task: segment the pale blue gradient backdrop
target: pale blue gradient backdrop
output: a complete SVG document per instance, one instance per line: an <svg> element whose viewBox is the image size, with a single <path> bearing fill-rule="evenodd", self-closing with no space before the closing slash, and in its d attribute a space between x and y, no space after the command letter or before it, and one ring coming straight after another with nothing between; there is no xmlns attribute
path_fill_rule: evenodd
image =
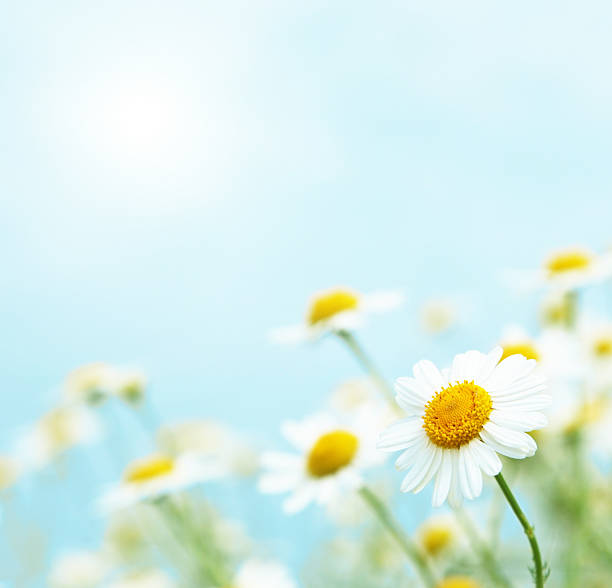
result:
<svg viewBox="0 0 612 588"><path fill-rule="evenodd" d="M143 2L3 2L0 39L0 263L2 442L7 451L18 428L51 407L64 373L82 363L97 360L141 365L150 376L155 406L169 420L198 416L219 418L249 433L261 448L281 443L278 422L317 410L335 382L360 374L350 356L332 340L312 348L277 348L266 342L266 329L300 320L308 294L322 287L344 283L363 290L402 287L409 298L405 310L373 322L360 336L390 377L405 374L422 355L446 362L456 350L490 347L506 322L534 323L534 298L513 295L497 280L500 267L533 267L550 248L579 242L598 249L612 244L610 212L612 80L609 75L611 6L607 3L373 2ZM102 524L90 514L97 483L110 481L121 471L100 447L74 455L68 479L62 486L49 473L23 481L14 498L25 514L51 532L51 556L71 547L97 545ZM244 483L228 494L212 489L225 513L244 518L251 533L297 569L314 542L328 531L323 515L314 508L291 519L282 517L279 497L260 497ZM169 94L172 117L161 140L134 145L98 120L96 109L114 83ZM471 301L464 326L439 341L418 332L417 308L430 296L445 294ZM132 457L149 447L127 416L124 423ZM406 512L428 500L404 497Z"/></svg>

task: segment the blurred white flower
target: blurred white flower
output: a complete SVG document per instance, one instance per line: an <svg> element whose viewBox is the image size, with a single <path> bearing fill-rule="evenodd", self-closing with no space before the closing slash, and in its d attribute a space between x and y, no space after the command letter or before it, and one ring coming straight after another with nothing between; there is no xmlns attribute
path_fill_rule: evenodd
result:
<svg viewBox="0 0 612 588"><path fill-rule="evenodd" d="M109 584L108 588L173 588L177 586L176 582L169 577L166 573L160 570L153 569L136 572L125 576Z"/></svg>
<svg viewBox="0 0 612 588"><path fill-rule="evenodd" d="M449 329L456 323L457 317L457 310L454 303L447 299L440 298L438 299L432 299L423 304L420 313L420 319L422 327L426 332L433 334L439 334Z"/></svg>
<svg viewBox="0 0 612 588"><path fill-rule="evenodd" d="M346 330L350 331L362 327L368 314L386 312L401 306L404 300L403 294L398 291L380 291L367 294L361 294L353 290L343 287L338 287L316 293L310 300L303 324L273 329L270 333L271 340L278 343L295 343L315 340L326 333Z"/></svg>
<svg viewBox="0 0 612 588"><path fill-rule="evenodd" d="M436 558L446 554L459 543L461 532L457 524L455 517L449 514L430 516L417 530L416 534L417 540L424 552L432 558Z"/></svg>
<svg viewBox="0 0 612 588"><path fill-rule="evenodd" d="M362 474L363 470L381 463L385 459L376 449L376 434L380 420L379 416L368 411L362 411L350 418L324 413L310 417L300 422L288 421L283 426L283 434L300 453L269 452L262 456L262 466L268 470L260 477L259 487L262 492L269 493L292 492L291 496L283 504L285 512L294 513L304 508L313 501L323 505L363 485Z"/></svg>
<svg viewBox="0 0 612 588"><path fill-rule="evenodd" d="M201 457L208 462L217 462L218 469L229 474L246 476L254 474L259 469L259 456L240 436L228 427L212 420L195 420L162 426L157 435L157 444L163 452L173 455L188 454Z"/></svg>
<svg viewBox="0 0 612 588"><path fill-rule="evenodd" d="M102 428L99 418L89 409L82 406L63 406L52 410L46 414L28 430L22 436L17 442L17 451L26 468L41 468L75 446L90 444L100 439L102 432Z"/></svg>
<svg viewBox="0 0 612 588"><path fill-rule="evenodd" d="M478 497L482 490L482 471L491 477L500 472L502 465L496 452L519 459L533 455L537 447L532 437L525 432L546 426L547 419L540 411L550 403L551 398L543 393L546 388L545 379L532 374L536 364L535 360L528 360L521 355L513 355L500 362L503 351L500 346L487 355L472 350L455 356L451 368L440 371L432 362L423 360L414 365L413 376L396 380L397 402L409 416L389 426L380 436L378 447L387 451L404 450L395 463L399 470L410 469L400 486L403 492L419 492L435 477L433 504L438 507L448 498L452 505L459 505L464 497L471 499Z"/></svg>
<svg viewBox="0 0 612 588"><path fill-rule="evenodd" d="M183 455L175 459L164 455L152 455L131 463L126 469L123 479L103 495L99 503L100 508L103 512L107 512L128 507L142 501L175 493L196 485L204 481L216 478L222 475L216 463L206 463L202 460L190 455Z"/></svg>
<svg viewBox="0 0 612 588"><path fill-rule="evenodd" d="M262 588L266 587L283 588L297 588L297 585L291 576L288 569L283 565L273 561L251 558L244 563L240 568L232 584L232 588Z"/></svg>
<svg viewBox="0 0 612 588"><path fill-rule="evenodd" d="M113 562L121 563L136 560L145 554L148 547L149 540L146 535L145 526L148 514L146 507L140 504L136 504L113 514L109 521L104 534L103 548Z"/></svg>
<svg viewBox="0 0 612 588"><path fill-rule="evenodd" d="M109 387L110 393L116 396L128 404L135 405L140 404L143 400L145 396L147 381L145 374L140 369L125 367L113 367L109 375Z"/></svg>
<svg viewBox="0 0 612 588"><path fill-rule="evenodd" d="M55 562L50 573L48 580L51 588L96 588L104 579L109 571L109 565L104 556L99 553L91 551L77 551L63 555Z"/></svg>
<svg viewBox="0 0 612 588"><path fill-rule="evenodd" d="M544 286L548 286L560 292L565 292L577 289L592 284L600 282L612 277L612 253L608 252L596 254L588 249L578 246L558 250L551 253L542 266L536 270L527 270L521 271L511 270L506 272L506 279L510 281L512 286L517 286L521 289L530 289Z"/></svg>
<svg viewBox="0 0 612 588"><path fill-rule="evenodd" d="M585 384L590 395L609 392L612 387L612 321L592 316L588 316L579 321L577 329L581 350L579 358L583 363L585 375Z"/></svg>
<svg viewBox="0 0 612 588"><path fill-rule="evenodd" d="M63 392L66 402L78 404L82 403L93 405L99 404L107 398L109 391L109 384L112 377L112 369L110 365L102 362L97 362L84 365L77 368L68 374L65 379L63 386Z"/></svg>

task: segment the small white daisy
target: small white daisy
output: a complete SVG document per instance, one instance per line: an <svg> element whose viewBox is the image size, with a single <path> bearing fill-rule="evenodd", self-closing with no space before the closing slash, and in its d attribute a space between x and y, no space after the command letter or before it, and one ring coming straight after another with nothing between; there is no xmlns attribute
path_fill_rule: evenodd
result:
<svg viewBox="0 0 612 588"><path fill-rule="evenodd" d="M220 477L223 473L218 468L218 463L208 463L194 456L184 455L175 459L164 455L152 455L132 463L127 467L122 480L103 495L99 503L100 508L103 512L107 512L128 507L139 502L175 493L187 489L204 481Z"/></svg>
<svg viewBox="0 0 612 588"><path fill-rule="evenodd" d="M312 296L308 306L304 322L302 324L274 329L270 332L270 338L276 343L296 343L315 340L327 333L356 329L364 325L367 314L386 312L399 307L403 302L404 298L402 293L398 291L380 291L367 294L361 294L346 287L338 287L323 291Z"/></svg>
<svg viewBox="0 0 612 588"><path fill-rule="evenodd" d="M594 316L587 316L579 322L577 329L581 352L581 357L585 370L585 383L589 393L608 393L612 387L612 322L606 319L598 318Z"/></svg>
<svg viewBox="0 0 612 588"><path fill-rule="evenodd" d="M460 541L462 534L455 517L449 514L430 516L417 530L416 534L417 540L424 552L429 556L435 558L447 554L453 547L457 546Z"/></svg>
<svg viewBox="0 0 612 588"><path fill-rule="evenodd" d="M43 467L70 449L76 446L90 444L100 439L102 435L102 426L99 420L92 410L81 406L63 406L52 410L47 413L25 432L17 442L17 453L26 469L34 469Z"/></svg>
<svg viewBox="0 0 612 588"><path fill-rule="evenodd" d="M395 463L399 470L410 469L401 484L401 491L419 492L435 477L433 504L439 507L448 498L451 505L459 505L463 497L474 499L482 492L482 472L493 477L501 471L502 464L496 453L519 459L533 455L537 448L535 441L526 433L546 425L547 419L540 411L550 403L551 398L543 393L546 387L544 377L532 374L537 362L520 355L513 355L500 362L503 351L501 347L497 347L487 355L472 350L456 356L450 369L440 370L430 361L422 360L413 367L413 377L399 378L396 382L397 402L408 416L388 427L380 436L378 447L386 451L404 451Z"/></svg>
<svg viewBox="0 0 612 588"><path fill-rule="evenodd" d="M421 308L420 315L420 320L423 330L431 334L439 334L447 331L456 324L458 316L457 308L454 302L450 300L441 298L427 300Z"/></svg>
<svg viewBox="0 0 612 588"><path fill-rule="evenodd" d="M512 271L506 272L507 279L512 281L512 285L517 285L523 289L530 289L544 286L548 286L558 291L565 292L600 282L612 277L612 252L597 254L584 247L575 246L559 250L551 253L539 269L530 271Z"/></svg>
<svg viewBox="0 0 612 588"><path fill-rule="evenodd" d="M291 576L288 569L283 565L277 562L255 558L251 558L242 565L231 585L236 588L261 588L265 587L284 588L297 588L297 585Z"/></svg>
<svg viewBox="0 0 612 588"><path fill-rule="evenodd" d="M275 452L262 455L262 466L268 470L260 478L259 487L262 492L269 493L293 492L284 503L284 512L293 513L300 511L313 501L323 505L335 500L345 492L359 488L363 483L361 474L363 470L382 463L381 455L376 450L376 426L380 421L377 415L363 411L348 420L329 413L319 414L299 422L286 422L283 427L283 434L300 453L296 454Z"/></svg>
<svg viewBox="0 0 612 588"><path fill-rule="evenodd" d="M113 377L113 373L112 368L109 364L101 362L96 362L83 365L70 372L66 377L62 386L65 401L70 404L78 404L82 403L92 405L96 405L105 401L108 396L110 381Z"/></svg>

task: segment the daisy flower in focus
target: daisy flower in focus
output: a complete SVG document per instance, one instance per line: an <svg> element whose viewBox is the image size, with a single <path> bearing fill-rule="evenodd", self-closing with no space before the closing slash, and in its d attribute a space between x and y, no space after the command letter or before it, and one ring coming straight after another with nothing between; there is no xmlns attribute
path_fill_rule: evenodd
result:
<svg viewBox="0 0 612 588"><path fill-rule="evenodd" d="M285 566L276 562L254 558L251 558L242 565L231 584L232 588L260 588L264 587L285 588L297 588L297 584L292 578L289 572Z"/></svg>
<svg viewBox="0 0 612 588"><path fill-rule="evenodd" d="M301 324L273 329L270 333L270 338L276 343L297 343L305 341L312 341L330 332L349 331L362 327L368 314L385 312L395 309L403 303L404 297L400 291L381 291L363 294L345 287L336 287L315 294L311 298L307 308L304 320Z"/></svg>
<svg viewBox="0 0 612 588"><path fill-rule="evenodd" d="M65 406L54 409L47 413L24 434L18 442L18 451L26 467L39 468L44 466L75 446L90 444L100 439L102 432L102 427L98 418L90 409L78 406Z"/></svg>
<svg viewBox="0 0 612 588"><path fill-rule="evenodd" d="M511 278L513 283L518 281L519 286L529 288L549 286L556 290L563 292L571 291L592 284L600 282L612 277L612 253L608 252L600 254L595 253L586 248L576 246L558 250L550 254L539 269L530 271L513 271L508 273L508 278Z"/></svg>
<svg viewBox="0 0 612 588"><path fill-rule="evenodd" d="M382 463L381 454L376 451L376 433L378 429L379 418L368 411L363 411L348 420L326 412L298 422L292 421L284 423L283 434L299 453L270 452L262 455L262 465L267 471L260 477L259 488L264 493L291 492L291 496L283 503L284 510L288 513L298 512L313 502L323 505L335 500L344 493L358 489L363 484L361 474L363 470Z"/></svg>
<svg viewBox="0 0 612 588"><path fill-rule="evenodd" d="M478 497L482 490L482 472L495 477L501 470L502 465L497 453L519 459L533 455L537 448L535 441L527 432L544 427L548 421L540 411L550 403L551 398L544 394L546 386L544 377L532 374L537 362L520 355L513 355L500 362L503 352L500 346L488 354L472 351L457 355L449 369L440 370L430 361L422 360L413 367L413 377L399 378L396 382L396 400L408 417L391 425L380 435L378 447L386 451L404 450L395 463L399 470L409 470L402 483L401 490L419 492L434 478L433 506L440 506L447 498L452 505L459 505L464 497L470 499Z"/></svg>
<svg viewBox="0 0 612 588"><path fill-rule="evenodd" d="M105 494L100 500L99 506L103 512L107 512L128 507L142 501L168 495L185 490L207 480L220 477L222 473L215 463L206 463L196 457L187 455L181 456L175 459L161 454L156 454L132 462L126 469L122 480Z"/></svg>

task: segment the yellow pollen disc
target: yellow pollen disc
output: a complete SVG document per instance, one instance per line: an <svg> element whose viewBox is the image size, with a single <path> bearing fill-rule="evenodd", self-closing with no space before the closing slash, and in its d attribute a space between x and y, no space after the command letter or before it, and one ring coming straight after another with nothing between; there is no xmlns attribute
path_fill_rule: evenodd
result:
<svg viewBox="0 0 612 588"><path fill-rule="evenodd" d="M337 430L323 435L319 438L311 449L307 459L307 469L311 476L318 478L333 474L351 463L358 449L359 442L356 436L348 431Z"/></svg>
<svg viewBox="0 0 612 588"><path fill-rule="evenodd" d="M424 428L430 440L437 446L449 449L458 448L476 438L487 421L492 410L492 402L488 393L482 387L466 380L462 383L458 382L439 391L425 406Z"/></svg>
<svg viewBox="0 0 612 588"><path fill-rule="evenodd" d="M356 309L359 301L357 294L345 289L337 288L316 295L311 301L307 316L308 323L312 325L328 319L341 312Z"/></svg>
<svg viewBox="0 0 612 588"><path fill-rule="evenodd" d="M151 480L168 474L174 470L174 462L169 458L162 456L153 456L135 462L128 467L124 475L124 479L128 482L133 483L139 483L146 482Z"/></svg>
<svg viewBox="0 0 612 588"><path fill-rule="evenodd" d="M612 338L605 337L601 337L594 342L593 347L593 351L596 356L602 358L609 358L612 354Z"/></svg>
<svg viewBox="0 0 612 588"><path fill-rule="evenodd" d="M559 253L550 258L546 264L546 268L550 275L560 274L566 272L586 269L590 265L592 257L588 252L580 250L567 250Z"/></svg>
<svg viewBox="0 0 612 588"><path fill-rule="evenodd" d="M480 588L480 585L470 578L463 576L452 576L446 578L437 584L436 588Z"/></svg>
<svg viewBox="0 0 612 588"><path fill-rule="evenodd" d="M503 352L502 356L500 360L501 361L512 355L518 354L522 355L527 359L533 359L538 360L540 359L539 354L534 345L528 341L517 343L503 345Z"/></svg>
<svg viewBox="0 0 612 588"><path fill-rule="evenodd" d="M422 543L425 550L429 555L436 556L448 546L452 542L453 536L451 529L445 526L432 526L423 530L422 539Z"/></svg>

